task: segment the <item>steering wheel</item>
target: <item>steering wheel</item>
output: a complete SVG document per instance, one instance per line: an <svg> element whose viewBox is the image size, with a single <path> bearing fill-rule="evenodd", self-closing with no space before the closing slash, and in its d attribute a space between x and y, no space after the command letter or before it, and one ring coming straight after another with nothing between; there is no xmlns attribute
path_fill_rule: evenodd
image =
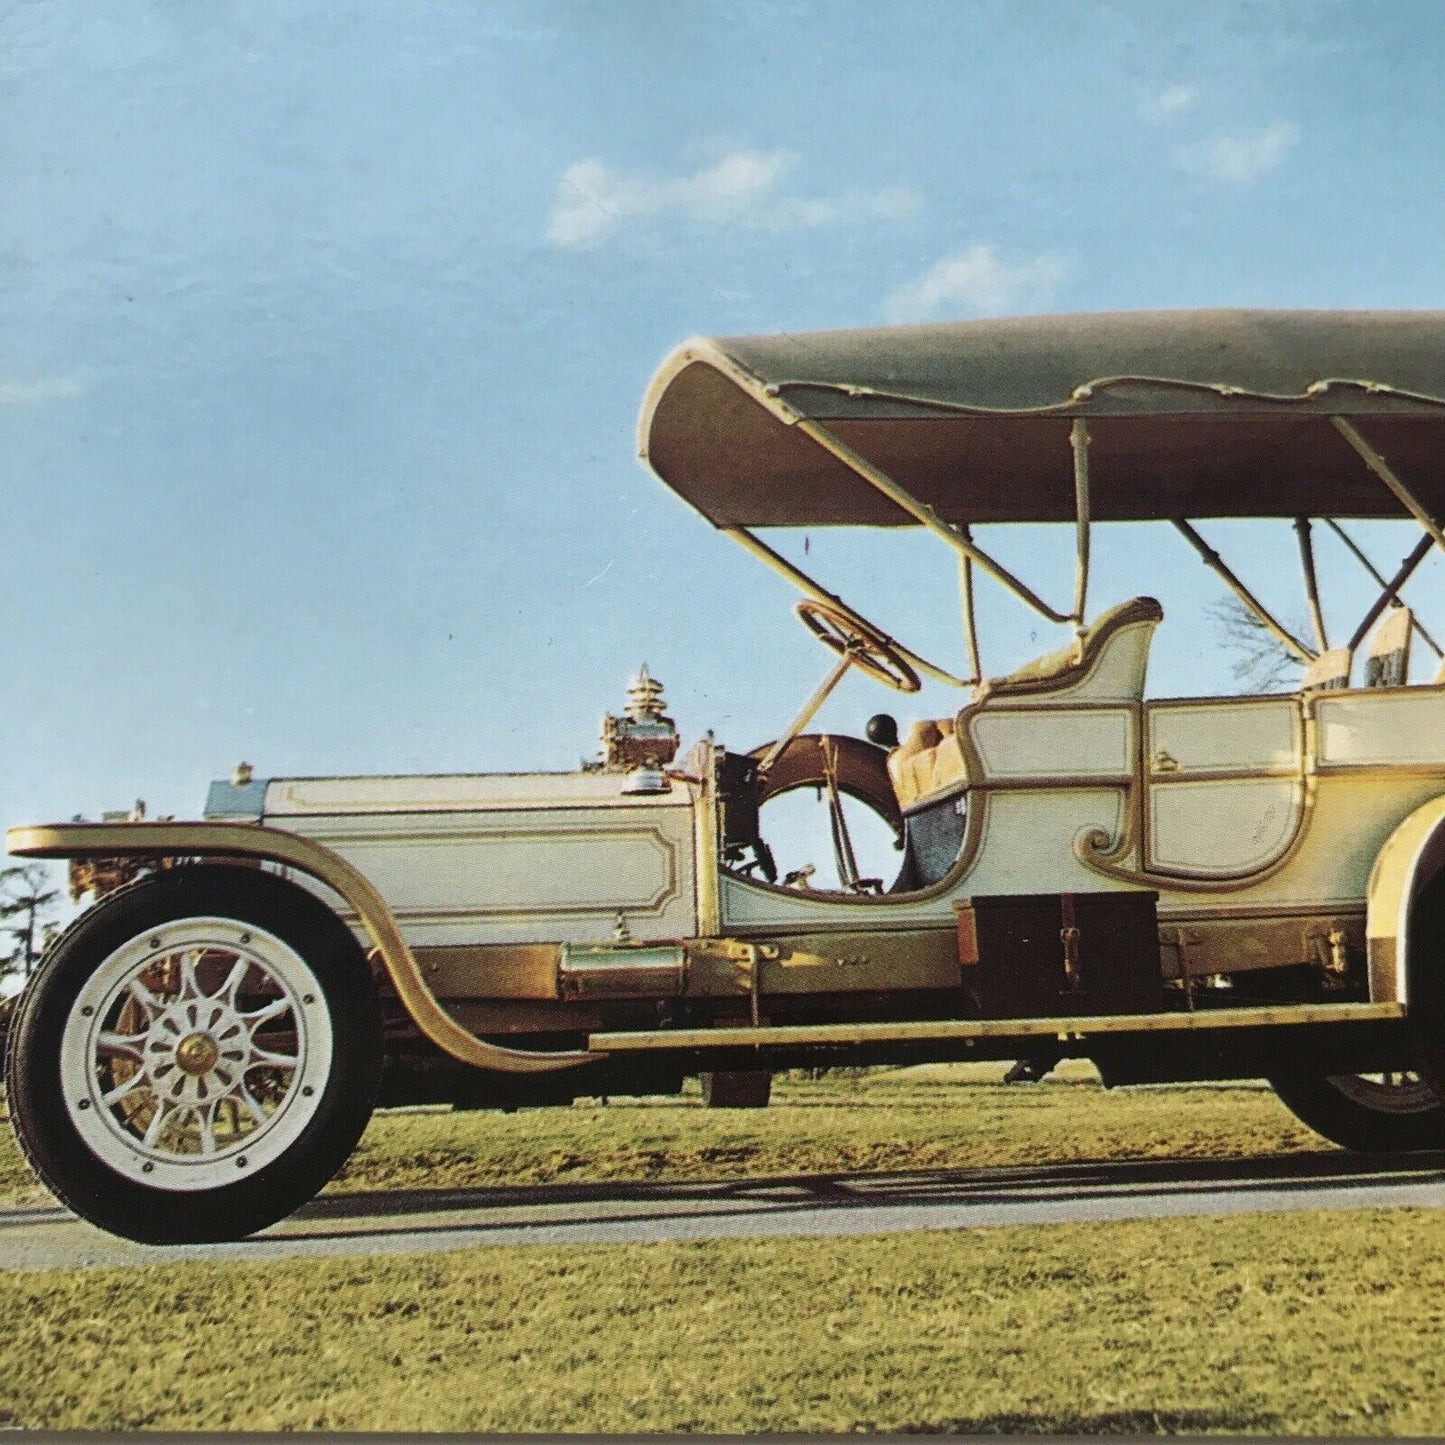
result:
<svg viewBox="0 0 1445 1445"><path fill-rule="evenodd" d="M826 646L873 679L901 692L912 693L920 690L921 683L917 674L892 641L864 626L837 609L806 598L796 605L797 614L809 630Z"/></svg>

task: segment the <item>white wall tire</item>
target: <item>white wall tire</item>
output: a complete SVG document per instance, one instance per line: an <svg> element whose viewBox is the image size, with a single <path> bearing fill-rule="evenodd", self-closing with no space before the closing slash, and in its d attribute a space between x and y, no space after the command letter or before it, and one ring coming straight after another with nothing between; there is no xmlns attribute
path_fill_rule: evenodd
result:
<svg viewBox="0 0 1445 1445"><path fill-rule="evenodd" d="M83 917L55 948L29 987L12 1028L7 1072L11 1112L24 1150L48 1186L80 1215L115 1233L157 1244L239 1238L284 1217L318 1190L351 1152L370 1114L382 1059L379 1012L374 984L351 933L313 895L260 870L205 866L173 870L116 895Z"/></svg>

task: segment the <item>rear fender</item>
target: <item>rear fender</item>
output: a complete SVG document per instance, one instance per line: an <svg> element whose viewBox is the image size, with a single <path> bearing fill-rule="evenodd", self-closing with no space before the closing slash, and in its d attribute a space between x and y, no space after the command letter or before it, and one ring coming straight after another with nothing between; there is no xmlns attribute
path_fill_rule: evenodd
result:
<svg viewBox="0 0 1445 1445"><path fill-rule="evenodd" d="M1377 856L1368 884L1366 936L1371 995L1373 1001L1395 1001L1409 1005L1412 995L1412 980L1426 955L1420 939L1412 937L1411 922L1413 911L1424 889L1445 870L1445 797L1438 797L1420 806L1397 826Z"/></svg>

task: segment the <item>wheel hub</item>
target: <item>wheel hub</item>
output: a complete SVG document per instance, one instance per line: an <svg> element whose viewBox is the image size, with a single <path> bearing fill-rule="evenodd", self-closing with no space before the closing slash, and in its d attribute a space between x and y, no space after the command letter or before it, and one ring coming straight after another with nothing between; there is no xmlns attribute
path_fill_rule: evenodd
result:
<svg viewBox="0 0 1445 1445"><path fill-rule="evenodd" d="M175 1048L175 1057L178 1067L187 1074L198 1076L210 1073L220 1059L220 1050L215 1040L207 1033L197 1032L185 1036Z"/></svg>
<svg viewBox="0 0 1445 1445"><path fill-rule="evenodd" d="M238 1090L250 1050L250 1032L243 1017L223 997L184 997L158 1010L147 1031L141 1066L146 1081L160 1099L177 1105L196 1106Z"/></svg>

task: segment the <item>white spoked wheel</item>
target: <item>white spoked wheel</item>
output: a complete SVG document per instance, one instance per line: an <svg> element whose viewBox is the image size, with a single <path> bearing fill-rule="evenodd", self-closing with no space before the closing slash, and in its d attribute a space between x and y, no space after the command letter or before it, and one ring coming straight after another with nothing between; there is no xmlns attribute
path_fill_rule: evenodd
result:
<svg viewBox="0 0 1445 1445"><path fill-rule="evenodd" d="M61 1040L61 1082L74 1127L96 1155L120 1171L148 1176L150 1184L180 1190L203 1190L229 1183L238 1171L261 1168L284 1153L313 1117L332 1064L331 1023L316 976L295 949L261 928L221 918L188 918L134 938L104 960L75 999Z"/></svg>
<svg viewBox="0 0 1445 1445"><path fill-rule="evenodd" d="M239 1239L287 1215L321 1188L351 1152L371 1114L382 1062L381 1014L376 988L362 951L345 925L315 895L271 873L221 864L175 868L116 893L78 920L49 954L25 991L11 1029L6 1079L11 1116L26 1156L49 1188L80 1215L106 1229L150 1244Z"/></svg>

